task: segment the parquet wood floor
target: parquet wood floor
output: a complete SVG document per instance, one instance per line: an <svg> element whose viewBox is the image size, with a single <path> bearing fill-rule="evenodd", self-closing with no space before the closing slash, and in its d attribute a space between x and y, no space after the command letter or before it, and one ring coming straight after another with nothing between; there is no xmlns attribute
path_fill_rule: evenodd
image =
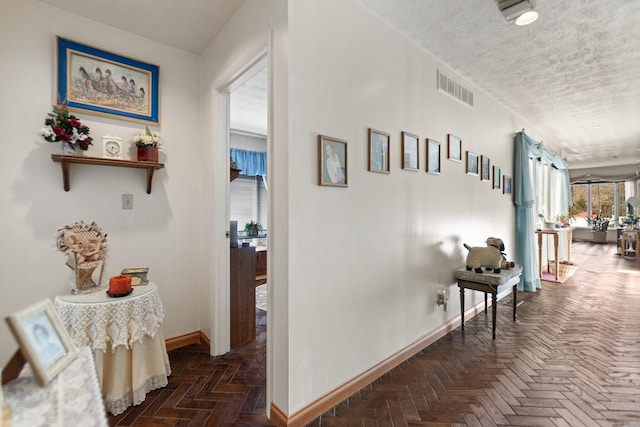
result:
<svg viewBox="0 0 640 427"><path fill-rule="evenodd" d="M573 277L561 284L543 281L543 288L535 293L519 293L518 321L512 322L510 305L505 301L498 301L497 338L491 340L491 314L482 313L465 324L465 332L457 329L347 399L311 423L312 427L356 426L640 426L640 261L617 256L615 246L573 243L572 261L579 266ZM169 352L173 372L168 387L149 393L145 402L110 420L112 426L149 426L270 425L265 416L265 336L259 325L258 339L221 357L210 357L197 345ZM455 294L449 303L458 304Z"/></svg>

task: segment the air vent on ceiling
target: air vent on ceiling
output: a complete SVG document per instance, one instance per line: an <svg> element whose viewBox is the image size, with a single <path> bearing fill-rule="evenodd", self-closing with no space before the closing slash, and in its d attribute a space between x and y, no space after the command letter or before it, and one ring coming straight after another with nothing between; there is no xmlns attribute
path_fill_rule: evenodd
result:
<svg viewBox="0 0 640 427"><path fill-rule="evenodd" d="M437 89L455 98L472 107L473 107L474 103L474 97L473 92L462 86L446 75L439 70L437 70Z"/></svg>

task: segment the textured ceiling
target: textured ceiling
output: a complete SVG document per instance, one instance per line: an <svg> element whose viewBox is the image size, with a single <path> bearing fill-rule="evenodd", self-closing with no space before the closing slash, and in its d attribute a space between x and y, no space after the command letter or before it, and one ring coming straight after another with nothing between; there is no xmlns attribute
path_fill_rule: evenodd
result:
<svg viewBox="0 0 640 427"><path fill-rule="evenodd" d="M518 27L503 18L494 0L358 0L361 4L490 95L533 124L550 140L542 142L567 158L570 168L638 163L640 156L640 0L538 0L535 6L541 17L527 27Z"/></svg>
<svg viewBox="0 0 640 427"><path fill-rule="evenodd" d="M267 69L265 68L241 86L231 93L230 110L230 126L232 130L237 130L256 134L266 136L267 132L268 112L267 108L268 104L267 83Z"/></svg>
<svg viewBox="0 0 640 427"><path fill-rule="evenodd" d="M567 159L571 169L596 166L636 164L640 159L640 0L538 0L535 5L541 17L528 27L518 27L502 18L495 0L356 0L361 4L484 91L533 124L545 139L544 144ZM200 54L241 4L243 0L112 0L108 2L93 0L39 0L46 3L183 50ZM259 102L266 110L266 89L257 89L252 97L249 83L232 108L249 111L243 120L250 120ZM263 133L261 125L235 123L251 132ZM241 99L249 105L243 108Z"/></svg>

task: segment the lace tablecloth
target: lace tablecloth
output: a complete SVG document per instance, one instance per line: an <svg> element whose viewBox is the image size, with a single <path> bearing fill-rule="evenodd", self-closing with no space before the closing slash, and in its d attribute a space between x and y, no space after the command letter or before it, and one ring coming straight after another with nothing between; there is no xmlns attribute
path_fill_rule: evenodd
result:
<svg viewBox="0 0 640 427"><path fill-rule="evenodd" d="M81 294L57 296L54 301L55 308L64 325L69 332L76 346L90 346L94 349L106 350L108 342L113 352L118 345L129 349L133 343L141 341L144 336L154 337L161 326L165 313L155 282L147 285L134 287L132 292L129 296L118 298L109 297L106 293L106 289L101 289L88 294Z"/></svg>
<svg viewBox="0 0 640 427"><path fill-rule="evenodd" d="M171 371L161 326L165 313L155 282L147 285L135 286L132 293L127 297L113 298L108 296L105 289L100 289L92 293L58 296L54 300L55 309L76 346L90 346L94 349L95 362L107 411L115 415L122 413L128 406L140 404L145 398L149 391L166 386Z"/></svg>
<svg viewBox="0 0 640 427"><path fill-rule="evenodd" d="M3 386L4 398L4 404L11 406L11 427L18 427L108 427L106 417L92 352L88 346L79 349L77 357L49 383L44 387L40 386L27 365L19 377Z"/></svg>

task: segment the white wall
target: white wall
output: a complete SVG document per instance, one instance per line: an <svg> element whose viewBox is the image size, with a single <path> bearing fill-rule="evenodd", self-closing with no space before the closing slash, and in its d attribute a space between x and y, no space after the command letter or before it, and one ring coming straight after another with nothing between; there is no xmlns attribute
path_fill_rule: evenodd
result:
<svg viewBox="0 0 640 427"><path fill-rule="evenodd" d="M288 123L287 8L287 0L246 0L202 56L201 61L201 97L200 108L203 127L202 183L203 195L201 210L203 221L211 225L210 230L203 233L201 243L203 265L209 264L202 272L201 314L203 332L212 339L211 352L217 354L228 351L229 241L225 237L229 216L228 197L229 177L228 96L226 90L242 70L268 52L268 65L271 114L269 118L268 156L268 182L271 204L269 214L269 250L278 254L277 258L269 256L270 301L268 321L267 384L267 407L273 400L286 412L288 397L288 304L287 300L288 228L289 213L287 172L288 140Z"/></svg>
<svg viewBox="0 0 640 427"><path fill-rule="evenodd" d="M231 133L230 138L230 147L232 148L241 149L249 151L266 152L267 150L266 141L266 137L261 137L242 134L236 133Z"/></svg>
<svg viewBox="0 0 640 427"><path fill-rule="evenodd" d="M514 235L514 209L510 198L475 176L466 175L464 165L443 158L441 176L400 170L400 132L406 131L420 135L420 161L423 169L426 137L442 142L444 156L448 132L463 138L463 149L487 156L508 175L512 175L513 134L526 126L528 134L535 135L533 127L493 100L468 81L458 78L459 82L474 91L476 107L472 109L436 91L436 68L441 68L449 75L456 74L351 0L298 0L289 3L290 91L291 127L288 170L291 207L289 222L289 413L293 413L373 366L460 313L453 271L463 266L466 255L462 242L481 246L489 235L503 237L509 257L513 259ZM318 133L348 140L348 189L317 186ZM367 130L370 126L391 134L391 171L389 175L367 172ZM445 287L452 296L446 312L436 305L437 289ZM483 298L478 292L470 300L477 303Z"/></svg>
<svg viewBox="0 0 640 427"><path fill-rule="evenodd" d="M0 160L2 175L0 182L0 265L3 275L0 291L0 318L35 302L69 290L66 284L70 271L65 265L65 257L55 249L53 237L57 228L75 220L96 221L108 235L110 249L107 267L109 275L119 274L123 267L150 266L149 278L157 283L167 313L163 327L166 338L199 330L198 295L198 247L195 243L200 232L196 213L200 195L199 177L198 128L198 57L173 49L32 0L3 0L0 15L0 55L3 59L0 84L0 138L5 148ZM60 164L51 161L51 153L61 153L58 144L47 143L40 137L39 132L55 98L55 35L160 66L160 107L161 127L151 127L161 132L165 142L159 158L167 166L155 174L152 194L146 195L146 176L143 170L98 166L73 165L71 171L71 190L63 192ZM87 155L101 156L101 135L112 134L129 140L135 131L144 129L144 124L100 117L78 112L77 116L91 128L91 134L96 140ZM0 367L18 347L3 321L0 330ZM134 211L120 210L122 192L134 194Z"/></svg>

